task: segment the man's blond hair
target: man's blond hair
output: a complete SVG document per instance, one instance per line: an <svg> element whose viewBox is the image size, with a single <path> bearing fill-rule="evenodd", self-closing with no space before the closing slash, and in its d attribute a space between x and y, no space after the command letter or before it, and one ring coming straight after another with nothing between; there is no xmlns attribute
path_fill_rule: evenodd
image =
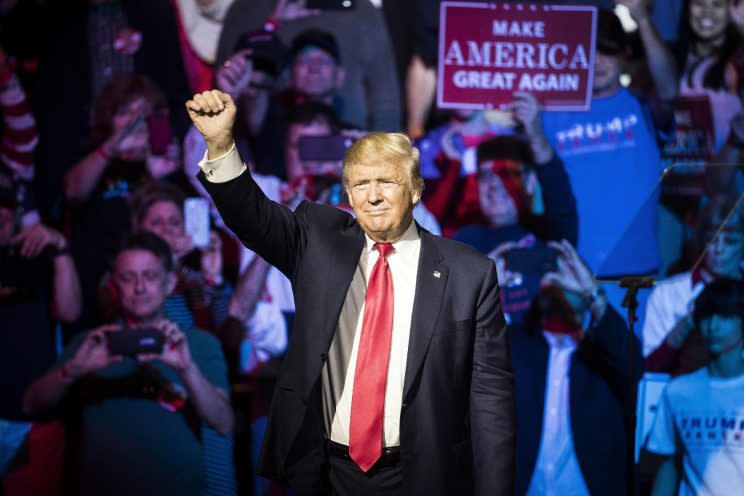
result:
<svg viewBox="0 0 744 496"><path fill-rule="evenodd" d="M372 165L378 163L390 163L403 167L412 191L423 192L424 183L419 164L419 150L413 146L409 137L402 133L373 132L366 135L355 142L347 151L343 161L343 174L344 184L348 187L348 170L351 165Z"/></svg>

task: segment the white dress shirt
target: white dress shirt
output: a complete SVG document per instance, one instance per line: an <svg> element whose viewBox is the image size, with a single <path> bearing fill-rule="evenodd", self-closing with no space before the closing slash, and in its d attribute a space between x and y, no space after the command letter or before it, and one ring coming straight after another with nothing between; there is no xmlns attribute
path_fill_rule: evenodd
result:
<svg viewBox="0 0 744 496"><path fill-rule="evenodd" d="M576 342L571 335L542 331L550 347L549 363L546 381L543 427L538 457L526 496L560 496L564 495L581 496L590 496L589 492L580 469L574 448L570 412L570 380L569 376L571 357L576 349Z"/></svg>
<svg viewBox="0 0 744 496"><path fill-rule="evenodd" d="M353 386L368 278L379 256L378 251L373 249L374 241L365 234L365 245L344 302L328 355L328 360L323 368L323 384L322 388L326 434L331 440L344 445L349 445L349 427ZM383 430L383 447L400 445L400 418L409 339L420 250L420 238L415 223L411 223L401 238L393 244L395 251L387 256L393 281L394 303L392 336L385 396ZM233 179L245 171L245 167L234 145L227 153L208 161L206 153L199 165L210 182L220 183ZM329 379L340 374L343 378L343 388L335 387ZM346 351L351 340L352 344L350 354Z"/></svg>
<svg viewBox="0 0 744 496"><path fill-rule="evenodd" d="M387 256L393 282L394 299L393 308L393 324L384 407L383 436L383 446L396 446L400 444L400 432L399 427L409 338L420 248L420 240L416 226L413 221L402 237L393 244L395 251ZM349 445L349 429L353 388L360 336L363 322L364 304L369 276L379 257L379 252L373 248L375 242L365 235L366 242L346 297L331 347L333 351L337 341L353 335L353 343L346 371L342 393L335 404L330 431L330 439L344 445ZM329 362L328 367L336 365Z"/></svg>
<svg viewBox="0 0 744 496"><path fill-rule="evenodd" d="M234 142L230 149L223 155L212 159L208 159L208 151L205 151L203 159L198 164L209 181L215 183L220 183L229 181L239 176L247 167L239 156Z"/></svg>

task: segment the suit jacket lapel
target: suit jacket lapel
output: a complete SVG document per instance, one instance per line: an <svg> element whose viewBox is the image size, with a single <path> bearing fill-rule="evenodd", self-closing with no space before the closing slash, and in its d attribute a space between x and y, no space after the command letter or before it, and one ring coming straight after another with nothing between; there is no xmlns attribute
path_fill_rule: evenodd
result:
<svg viewBox="0 0 744 496"><path fill-rule="evenodd" d="M442 264L443 256L433 240L433 235L420 228L421 244L415 294L404 383L403 398L406 398L425 357L438 320L448 276L448 267Z"/></svg>

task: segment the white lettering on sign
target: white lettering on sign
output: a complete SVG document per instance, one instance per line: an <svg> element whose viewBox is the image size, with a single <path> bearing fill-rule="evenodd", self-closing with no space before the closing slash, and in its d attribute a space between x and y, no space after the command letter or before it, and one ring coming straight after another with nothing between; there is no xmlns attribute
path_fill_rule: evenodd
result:
<svg viewBox="0 0 744 496"><path fill-rule="evenodd" d="M460 70L454 72L452 80L455 86L459 88L486 89L513 90L517 81L516 74L512 72L498 72ZM517 85L516 89L535 92L548 91L578 91L580 79L579 74L550 74L539 73L535 74L522 74Z"/></svg>
<svg viewBox="0 0 744 496"><path fill-rule="evenodd" d="M582 45L578 45L571 60L567 66L571 69L587 69L589 66L587 55Z"/></svg>
<svg viewBox="0 0 744 496"><path fill-rule="evenodd" d="M512 36L538 38L544 38L544 22L540 21L512 21L494 20L492 26L492 34L495 36Z"/></svg>
<svg viewBox="0 0 744 496"><path fill-rule="evenodd" d="M545 43L503 42L485 42L479 43L468 39L465 43L465 51L459 41L452 41L447 50L444 61L445 65L474 66L502 68L533 69L552 69L559 70L567 68L574 70L579 69L588 69L589 65L587 54L583 46L579 44L571 51L567 45L562 43L549 44Z"/></svg>
<svg viewBox="0 0 744 496"><path fill-rule="evenodd" d="M519 83L519 90L524 91L577 91L579 88L579 75L575 74L545 74L539 73L534 75L528 74L523 74Z"/></svg>
<svg viewBox="0 0 744 496"><path fill-rule="evenodd" d="M453 73L453 81L456 87L462 88L497 89L508 90L512 90L516 76L515 73L507 72L508 73L492 72L470 71L460 70Z"/></svg>

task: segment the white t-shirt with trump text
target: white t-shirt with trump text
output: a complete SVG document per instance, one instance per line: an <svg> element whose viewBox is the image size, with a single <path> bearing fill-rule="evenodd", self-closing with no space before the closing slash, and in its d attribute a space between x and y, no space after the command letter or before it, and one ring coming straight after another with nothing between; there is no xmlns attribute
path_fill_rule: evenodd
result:
<svg viewBox="0 0 744 496"><path fill-rule="evenodd" d="M683 469L678 496L697 495L731 495L744 494L744 375L726 379L714 377L704 367L697 371L679 377L670 382L663 392L654 424L648 440L648 450L656 454L681 456Z"/></svg>

